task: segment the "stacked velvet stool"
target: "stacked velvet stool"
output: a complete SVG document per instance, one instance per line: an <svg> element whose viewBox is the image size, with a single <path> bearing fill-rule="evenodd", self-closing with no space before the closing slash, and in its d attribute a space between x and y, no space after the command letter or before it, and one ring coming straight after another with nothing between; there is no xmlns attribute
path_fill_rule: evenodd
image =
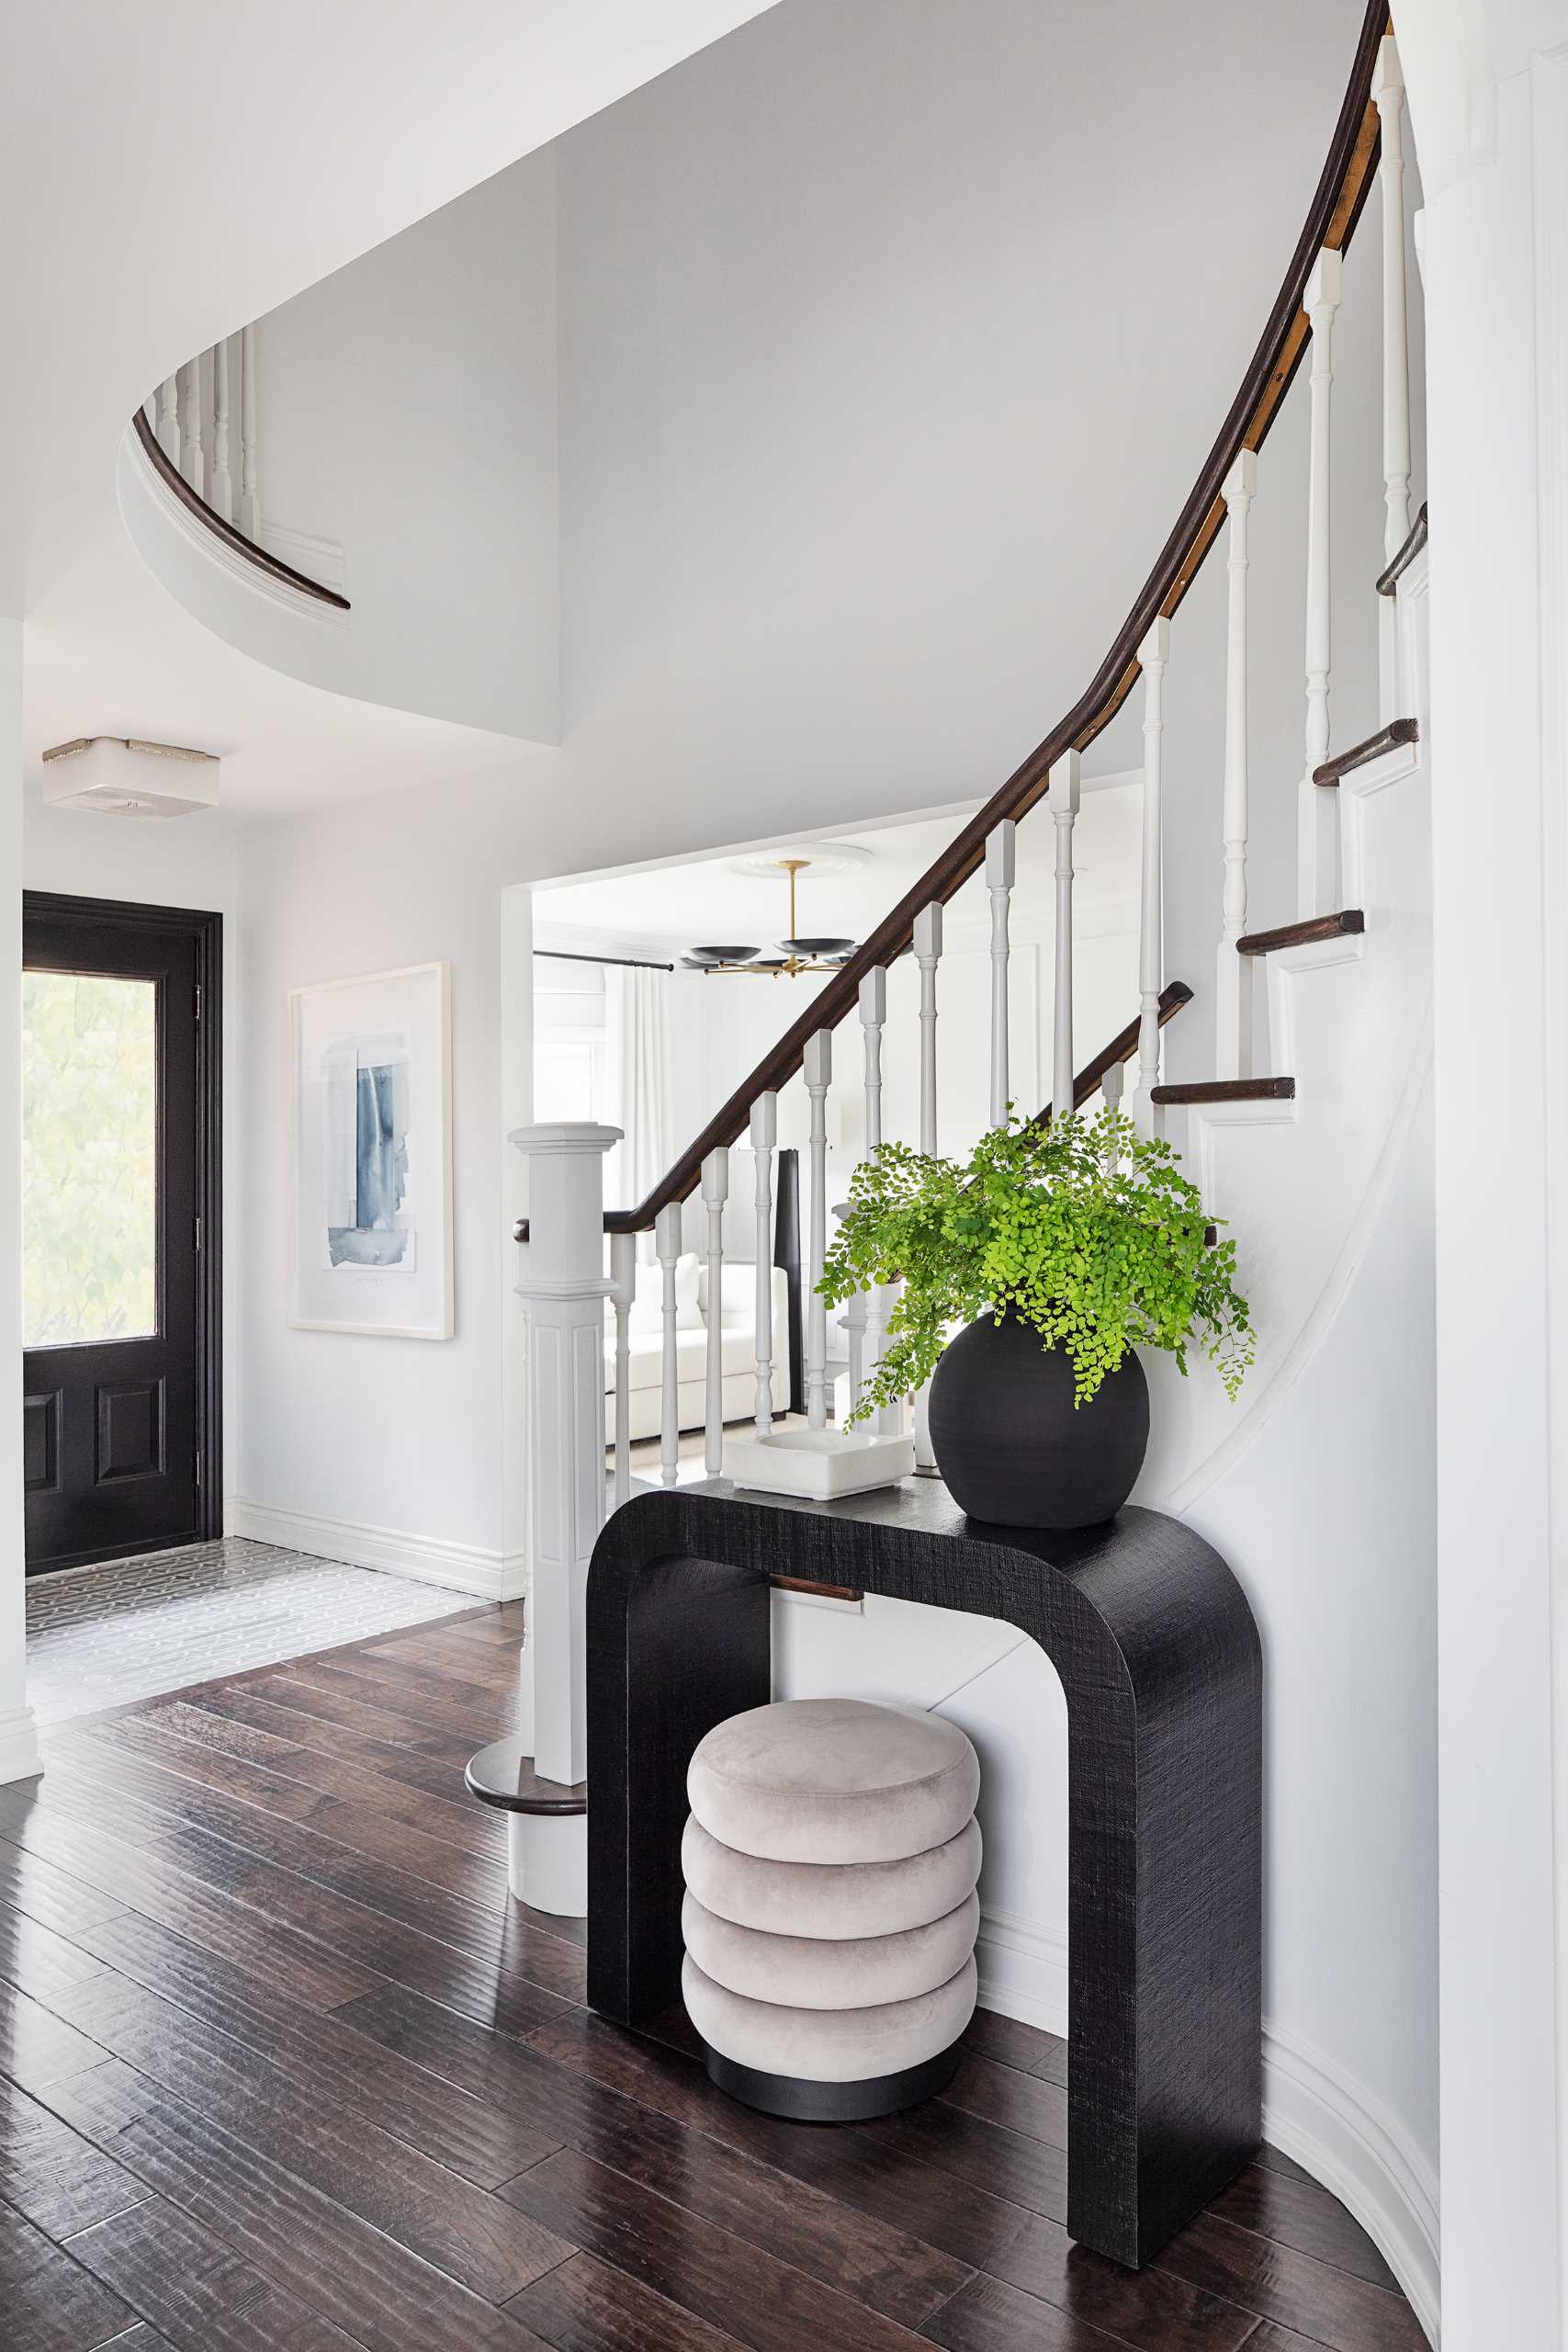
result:
<svg viewBox="0 0 1568 2352"><path fill-rule="evenodd" d="M750 2106L804 2121L851 2121L892 2112L940 2091L958 2064L958 2044L975 2008L981 1835L975 1815L980 1768L968 1737L945 1718L851 1700L779 1702L728 1719L698 1744L688 1774L689 1819L683 1838L683 1997L715 2083Z"/></svg>

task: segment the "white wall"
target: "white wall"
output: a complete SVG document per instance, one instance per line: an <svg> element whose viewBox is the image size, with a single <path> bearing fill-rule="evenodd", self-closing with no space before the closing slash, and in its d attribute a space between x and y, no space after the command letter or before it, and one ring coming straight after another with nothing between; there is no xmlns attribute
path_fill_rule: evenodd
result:
<svg viewBox="0 0 1568 2352"><path fill-rule="evenodd" d="M0 616L0 887L5 892L5 1010L0 1027L0 1225L11 1263L20 1266L20 1031L21 748L22 634L19 622ZM36 1733L24 1694L25 1569L22 1447L22 1321L19 1277L0 1293L0 1361L7 1365L0 1410L0 1491L6 1497L5 1526L0 1532L0 1782L28 1776L39 1770Z"/></svg>
<svg viewBox="0 0 1568 2352"><path fill-rule="evenodd" d="M559 732L559 597L557 503L555 150L524 159L310 288L254 324L262 542L306 574L347 595L347 614L274 594L248 566L214 556L211 539L160 489L139 453L121 457L122 519L147 566L204 626L265 667L333 693L516 739L553 742ZM242 460L237 430L230 457L237 486Z"/></svg>

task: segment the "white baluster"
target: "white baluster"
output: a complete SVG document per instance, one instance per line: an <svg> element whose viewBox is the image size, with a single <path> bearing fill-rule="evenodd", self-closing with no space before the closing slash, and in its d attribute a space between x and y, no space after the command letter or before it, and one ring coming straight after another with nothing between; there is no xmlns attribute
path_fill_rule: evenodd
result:
<svg viewBox="0 0 1568 2352"><path fill-rule="evenodd" d="M604 1301L611 1286L604 1274L603 1160L622 1131L589 1123L549 1123L522 1128L512 1138L528 1158L530 1243L522 1250L518 1288L527 1317L527 1477L530 1589L528 1610L536 1766L541 1776L571 1786L586 1778L586 1590L590 1557L604 1516ZM513 1894L535 1906L569 1917L586 1911L586 1835L582 1815L509 1815L509 1881Z"/></svg>
<svg viewBox="0 0 1568 2352"><path fill-rule="evenodd" d="M1124 1064L1116 1061L1106 1072L1101 1081L1101 1092L1104 1107L1109 1112L1115 1113L1122 1108L1125 1073ZM1104 1165L1109 1169L1113 1167L1118 1155L1113 1148L1107 1146L1104 1154Z"/></svg>
<svg viewBox="0 0 1568 2352"><path fill-rule="evenodd" d="M1312 331L1309 499L1306 617L1306 708L1304 775L1301 788L1298 842L1298 913L1304 918L1332 910L1337 897L1337 793L1314 786L1313 772L1329 757L1329 709L1332 639L1330 548L1330 439L1333 327L1342 291L1342 262L1337 251L1322 250L1306 288L1305 305Z"/></svg>
<svg viewBox="0 0 1568 2352"><path fill-rule="evenodd" d="M808 1296L807 1317L805 1385L807 1422L811 1430L823 1430L827 1424L826 1386L826 1303L819 1292L826 1250L826 1100L831 1078L831 1034L826 1029L818 1032L806 1043L804 1072L809 1104Z"/></svg>
<svg viewBox="0 0 1568 2352"><path fill-rule="evenodd" d="M1057 1121L1070 1114L1074 1109L1073 941L1073 831L1080 805L1080 753L1071 749L1049 771L1048 803L1055 827L1055 917L1052 1118Z"/></svg>
<svg viewBox="0 0 1568 2352"><path fill-rule="evenodd" d="M1010 1091L1009 1018L1010 907L1016 870L1016 827L1011 820L1004 820L988 834L986 851L986 878L991 904L991 958L990 1121L993 1126L1002 1125L1007 1118Z"/></svg>
<svg viewBox="0 0 1568 2352"><path fill-rule="evenodd" d="M180 431L177 379L172 376L160 384L156 396L156 439L164 455L176 469L180 466Z"/></svg>
<svg viewBox="0 0 1568 2352"><path fill-rule="evenodd" d="M749 1135L755 1166L755 1350L756 1381L755 1424L759 1436L765 1437L771 1432L773 1418L772 1361L773 1342L773 1300L772 1163L777 1131L777 1094L769 1091L760 1096L751 1112Z"/></svg>
<svg viewBox="0 0 1568 2352"><path fill-rule="evenodd" d="M1140 951L1140 1010L1138 1091L1144 1114L1152 1122L1151 1089L1158 1082L1160 1057L1159 999L1163 984L1161 774L1163 721L1163 683L1169 653L1169 621L1162 616L1154 623L1138 650L1145 687Z"/></svg>
<svg viewBox="0 0 1568 2352"><path fill-rule="evenodd" d="M661 1483L668 1488L678 1484L680 1406L678 1389L677 1261L681 1253L682 1222L681 1204L673 1202L659 1212L656 1221L656 1254L661 1269L661 1385L660 1446Z"/></svg>
<svg viewBox="0 0 1568 2352"><path fill-rule="evenodd" d="M1249 511L1257 490L1257 457L1244 449L1223 487L1228 515L1228 616L1224 808L1223 933L1217 955L1216 1018L1216 1076L1224 1079L1251 1076L1251 1019L1250 959L1238 955L1235 944L1246 932L1247 902L1248 792L1248 698L1247 593Z"/></svg>
<svg viewBox="0 0 1568 2352"><path fill-rule="evenodd" d="M932 901L916 916L913 926L913 945L919 978L920 1068L920 1151L929 1156L937 1153L937 968L942 950L943 910L940 901Z"/></svg>
<svg viewBox="0 0 1568 2352"><path fill-rule="evenodd" d="M703 1162L701 1186L706 1218L706 1387L705 1426L705 1468L710 1478L721 1475L723 1450L723 1214L728 1193L728 1152L721 1147L709 1153Z"/></svg>
<svg viewBox="0 0 1568 2352"><path fill-rule="evenodd" d="M863 1040L865 1144L868 1157L882 1142L882 1045L886 1006L886 972L879 967L867 974L861 983L858 1008ZM881 1361L885 1347L890 1293L884 1285L872 1285L868 1291L855 1293L845 1318L850 1348L850 1380L852 1406L858 1407L863 1382Z"/></svg>
<svg viewBox="0 0 1568 2352"><path fill-rule="evenodd" d="M637 1265L637 1235L618 1232L611 1236L610 1253L615 1338L615 1454L614 1494L617 1508L630 1498L629 1315L635 1295Z"/></svg>
<svg viewBox="0 0 1568 2352"><path fill-rule="evenodd" d="M1391 33L1382 39L1371 92L1380 118L1381 143L1379 175L1382 217L1382 330L1383 460L1385 489L1384 560L1393 560L1410 530L1409 491L1411 467L1404 191L1403 111L1404 86L1395 39Z"/></svg>
<svg viewBox="0 0 1568 2352"><path fill-rule="evenodd" d="M214 387L212 455L209 502L225 521L233 521L233 484L231 465L231 341L225 338L213 346L212 360Z"/></svg>
<svg viewBox="0 0 1568 2352"><path fill-rule="evenodd" d="M180 426L180 468L185 480L200 495L205 495L205 470L202 428L199 360L192 360L178 370L178 401Z"/></svg>
<svg viewBox="0 0 1568 2352"><path fill-rule="evenodd" d="M259 543L262 525L258 467L258 428L254 329L249 323L241 332L241 413L242 466L240 513L240 527L248 538Z"/></svg>

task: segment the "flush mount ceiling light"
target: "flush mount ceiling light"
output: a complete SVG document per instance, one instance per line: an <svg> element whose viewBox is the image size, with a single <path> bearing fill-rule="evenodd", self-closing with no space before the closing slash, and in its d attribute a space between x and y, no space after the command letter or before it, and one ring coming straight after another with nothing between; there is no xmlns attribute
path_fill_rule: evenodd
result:
<svg viewBox="0 0 1568 2352"><path fill-rule="evenodd" d="M838 844L826 846L821 857L785 855L736 861L730 869L753 876L777 871L786 878L788 901L787 935L776 944L779 952L776 957L765 957L758 946L729 944L692 946L682 959L684 967L712 973L735 973L789 978L830 972L850 961L857 944L852 938L798 934L795 887L799 874L809 867L835 871L863 862L868 854Z"/></svg>
<svg viewBox="0 0 1568 2352"><path fill-rule="evenodd" d="M141 740L103 736L73 740L44 751L44 799L48 805L85 808L125 817L164 820L212 808L218 800L220 759L204 752Z"/></svg>

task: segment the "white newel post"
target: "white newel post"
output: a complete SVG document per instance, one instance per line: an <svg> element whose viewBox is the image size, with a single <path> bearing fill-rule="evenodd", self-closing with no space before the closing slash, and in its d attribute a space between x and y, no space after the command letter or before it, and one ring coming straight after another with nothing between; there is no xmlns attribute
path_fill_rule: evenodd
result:
<svg viewBox="0 0 1568 2352"><path fill-rule="evenodd" d="M1244 449L1227 478L1223 492L1228 514L1228 619L1223 833L1224 846L1223 921L1216 971L1216 1077L1229 1079L1251 1076L1250 960L1237 954L1236 943L1246 932L1247 902L1248 790L1247 575L1249 513L1257 487L1257 453Z"/></svg>
<svg viewBox="0 0 1568 2352"><path fill-rule="evenodd" d="M772 1168L777 1136L777 1095L771 1091L759 1096L750 1114L750 1139L754 1159L755 1183L755 1428L760 1438L771 1433L773 1419L772 1358L773 1349L773 1290Z"/></svg>
<svg viewBox="0 0 1568 2352"><path fill-rule="evenodd" d="M212 356L214 386L212 458L209 502L224 521L232 521L234 502L231 454L231 341L225 337L213 347Z"/></svg>
<svg viewBox="0 0 1568 2352"><path fill-rule="evenodd" d="M991 944L990 1124L1000 1126L1007 1119L1010 1087L1009 990L1010 899L1016 876L1016 825L1005 819L988 834L986 850L986 879L991 905Z"/></svg>
<svg viewBox="0 0 1568 2352"><path fill-rule="evenodd" d="M622 1130L587 1121L537 1124L516 1130L512 1139L529 1162L529 1234L518 1289L527 1317L527 1480L530 1585L527 1616L536 1771L568 1787L586 1778L585 1598L589 1562L604 1514L604 1302L612 1288L603 1271L603 1160ZM586 1817L509 1814L509 1880L513 1894L539 1909L574 1917L586 1913Z"/></svg>
<svg viewBox="0 0 1568 2352"><path fill-rule="evenodd" d="M705 1437L705 1470L710 1477L721 1474L723 1452L723 1216L728 1193L728 1151L721 1146L707 1155L702 1166L701 1194L705 1215L707 1280Z"/></svg>
<svg viewBox="0 0 1568 2352"><path fill-rule="evenodd" d="M809 1201L805 1389L808 1427L816 1431L827 1427L826 1374L826 1303L819 1292L826 1251L826 1101L831 1079L831 1033L825 1029L818 1031L806 1044L803 1071L809 1102Z"/></svg>
<svg viewBox="0 0 1568 2352"><path fill-rule="evenodd" d="M1303 918L1334 910L1337 901L1338 794L1313 784L1314 771L1329 758L1332 641L1330 492L1333 322L1342 296L1342 261L1337 250L1322 250L1306 288L1305 306L1311 327L1310 451L1305 647L1306 691L1305 760L1300 796L1298 842L1298 914Z"/></svg>
<svg viewBox="0 0 1568 2352"><path fill-rule="evenodd" d="M678 1485L679 1404L677 1262L681 1254L682 1211L680 1203L672 1203L658 1212L655 1231L656 1256L661 1271L661 1363L660 1467L662 1483L667 1488Z"/></svg>
<svg viewBox="0 0 1568 2352"><path fill-rule="evenodd" d="M1139 983L1140 1000L1138 1095L1141 1121L1146 1125L1156 1123L1150 1093L1159 1078L1160 1052L1159 1001L1163 981L1161 771L1163 727L1163 681L1169 655L1169 620L1162 616L1152 625L1138 650L1145 689Z"/></svg>
<svg viewBox="0 0 1568 2352"><path fill-rule="evenodd" d="M1075 1083L1073 1006L1073 895L1074 886L1073 831L1081 803L1080 753L1072 749L1049 770L1048 800L1055 832L1055 913L1052 1119L1060 1120L1073 1113Z"/></svg>

